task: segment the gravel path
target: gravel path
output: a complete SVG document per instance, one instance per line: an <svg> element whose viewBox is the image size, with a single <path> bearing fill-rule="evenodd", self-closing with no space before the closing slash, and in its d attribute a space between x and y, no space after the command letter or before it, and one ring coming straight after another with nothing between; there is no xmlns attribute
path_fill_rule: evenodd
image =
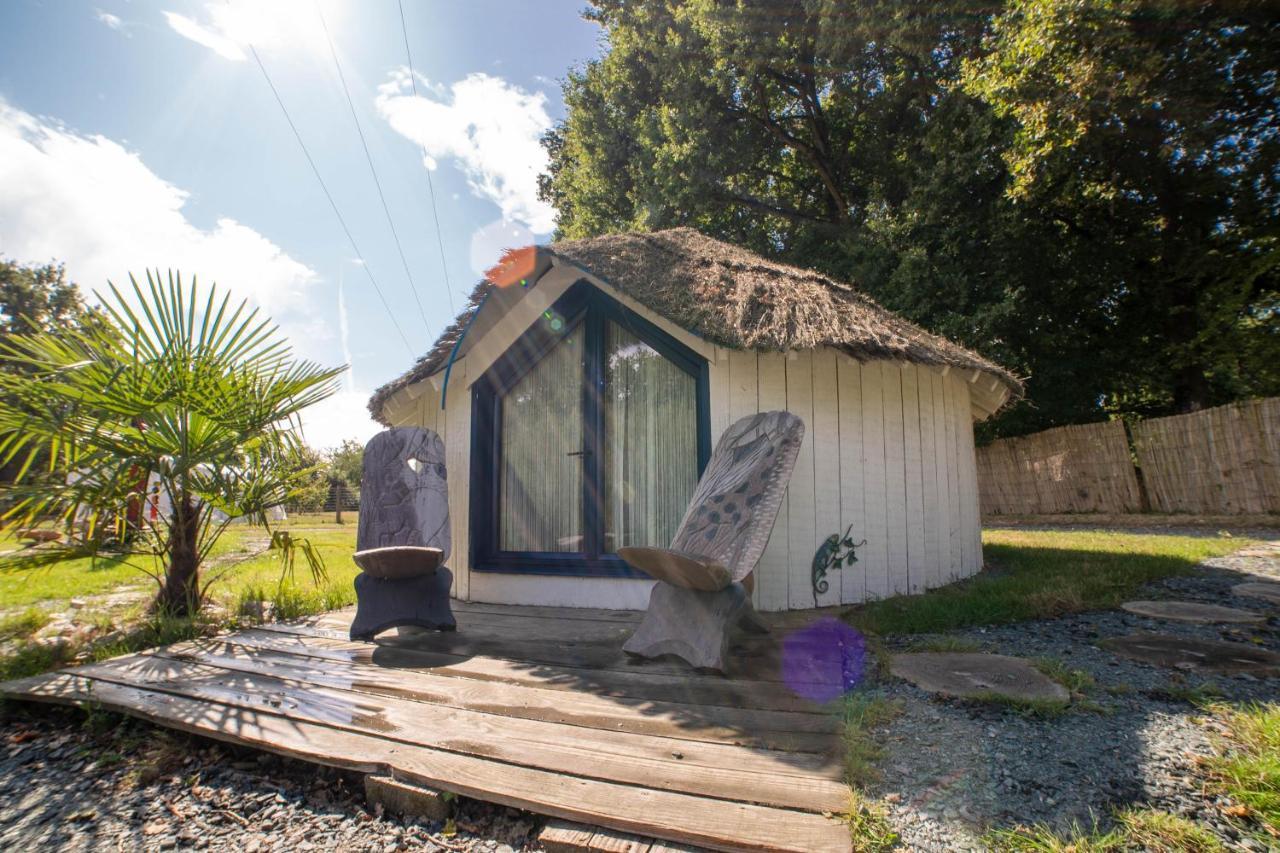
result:
<svg viewBox="0 0 1280 853"><path fill-rule="evenodd" d="M451 827L434 820L403 819L366 808L360 776L158 729L115 715L90 715L63 709L30 706L7 709L0 760L0 849L79 851L151 850L270 851L480 851L502 853L528 848L542 822L534 816L469 800L458 801Z"/></svg>
<svg viewBox="0 0 1280 853"><path fill-rule="evenodd" d="M1092 675L1098 685L1087 696L1101 711L1074 710L1051 719L1031 718L1000 708L938 700L904 682L889 679L876 688L902 703L903 714L885 730L884 777L871 793L884 802L906 849L926 851L977 850L983 828L1045 822L1064 830L1074 821L1088 826L1118 805L1146 806L1192 818L1238 849L1262 849L1239 836L1196 780L1195 760L1212 750L1198 711L1177 693L1206 680L1125 660L1094 645L1100 639L1143 630L1254 643L1280 652L1280 625L1221 627L1158 621L1115 610L1052 620L950 633L985 650L1027 657L1052 657ZM460 799L452 825L380 814L365 806L361 777L157 729L127 718L35 706L8 706L0 726L0 850L352 850L505 851L534 848L541 817ZM1230 586L1248 580L1280 580L1279 549L1273 557L1233 556L1209 561L1194 575L1162 582L1142 591L1141 598L1179 598L1268 610L1264 602L1231 599ZM1278 699L1277 682L1237 676L1211 679L1227 702Z"/></svg>
<svg viewBox="0 0 1280 853"><path fill-rule="evenodd" d="M890 803L890 818L911 850L983 850L978 838L984 828L1045 822L1062 832L1075 823L1088 828L1119 806L1149 807L1198 821L1235 849L1266 849L1242 837L1220 813L1223 805L1202 793L1195 760L1213 753L1201 712L1177 693L1211 682L1227 703L1280 700L1277 680L1260 680L1248 675L1202 677L1129 661L1094 645L1100 639L1142 631L1251 643L1280 652L1280 626L1275 618L1260 626L1206 626L1150 619L1120 611L1101 611L1060 619L950 632L947 637L968 641L985 651L1032 658L1051 657L1092 676L1097 684L1085 698L1099 707L1099 711L1075 710L1050 719L1031 718L996 707L938 700L902 681L887 681L880 688L903 705L903 715L887 728L883 781L873 790ZM1248 580L1280 581L1280 552L1271 557L1226 557L1208 561L1193 575L1151 585L1136 597L1193 600L1268 611L1265 602L1231 598L1230 586Z"/></svg>

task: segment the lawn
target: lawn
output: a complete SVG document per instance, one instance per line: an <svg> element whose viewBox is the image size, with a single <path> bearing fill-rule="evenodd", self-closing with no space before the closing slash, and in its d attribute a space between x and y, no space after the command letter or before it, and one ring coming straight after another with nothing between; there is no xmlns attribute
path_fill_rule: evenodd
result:
<svg viewBox="0 0 1280 853"><path fill-rule="evenodd" d="M993 529L983 533L986 570L971 579L920 595L895 597L852 608L845 617L861 630L880 635L940 632L975 625L1000 624L1118 606L1148 582L1189 572L1196 564L1208 558L1225 555L1251 544L1251 540L1222 536L1193 536L1086 530L1048 530Z"/></svg>

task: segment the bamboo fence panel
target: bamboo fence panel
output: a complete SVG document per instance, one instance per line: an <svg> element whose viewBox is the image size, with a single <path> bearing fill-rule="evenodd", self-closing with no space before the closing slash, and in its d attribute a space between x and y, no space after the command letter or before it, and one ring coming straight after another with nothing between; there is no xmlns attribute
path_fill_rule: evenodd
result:
<svg viewBox="0 0 1280 853"><path fill-rule="evenodd" d="M998 440L977 450L977 459L980 506L984 515L1088 513L1124 513L1141 511L1141 495L1123 423L1118 420L1101 423L1065 426L1026 436Z"/></svg>
<svg viewBox="0 0 1280 853"><path fill-rule="evenodd" d="M1152 509L1157 512L1233 515L1240 514L1280 513L1280 397L1224 405L1202 411L1141 422L1133 427L1134 444Z"/></svg>

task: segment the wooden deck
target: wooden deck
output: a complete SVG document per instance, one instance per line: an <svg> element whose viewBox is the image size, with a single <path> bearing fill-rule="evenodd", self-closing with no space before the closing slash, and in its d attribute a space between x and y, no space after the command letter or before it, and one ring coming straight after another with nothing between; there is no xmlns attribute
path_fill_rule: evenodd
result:
<svg viewBox="0 0 1280 853"><path fill-rule="evenodd" d="M275 624L0 685L0 696L63 703L90 702L178 729L356 771L390 774L402 780L552 816L680 843L722 849L821 851L850 849L849 831L839 816L849 807L849 790L841 780L837 718L797 697L781 682L776 638L750 639L731 678L694 674L678 662L630 663L620 649L638 616L623 612L457 603L458 633L428 634L367 644L347 641L350 612L336 612L302 624Z"/></svg>

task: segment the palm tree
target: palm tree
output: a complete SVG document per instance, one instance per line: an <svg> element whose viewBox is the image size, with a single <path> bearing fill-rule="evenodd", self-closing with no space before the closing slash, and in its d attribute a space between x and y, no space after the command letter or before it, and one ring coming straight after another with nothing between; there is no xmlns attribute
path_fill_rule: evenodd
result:
<svg viewBox="0 0 1280 853"><path fill-rule="evenodd" d="M172 616L190 616L199 610L209 586L200 577L201 565L229 523L238 518L269 525L268 510L285 503L303 487L310 473L297 463L301 445L298 416L302 410L334 393L340 371L297 359L275 326L243 301L235 306L214 287L202 303L194 279L189 292L172 271L166 283L148 271L145 290L131 275L131 294L110 285L109 297L99 294L103 323L10 337L0 342L0 385L0 461L21 463L17 479L0 491L8 506L3 520L25 526L55 520L73 532L61 550L44 553L44 561L65 558L68 552L96 555L108 547L131 556L148 556L157 583L156 610ZM272 542L284 548L291 567L294 541L279 531ZM324 571L308 553L314 571Z"/></svg>

